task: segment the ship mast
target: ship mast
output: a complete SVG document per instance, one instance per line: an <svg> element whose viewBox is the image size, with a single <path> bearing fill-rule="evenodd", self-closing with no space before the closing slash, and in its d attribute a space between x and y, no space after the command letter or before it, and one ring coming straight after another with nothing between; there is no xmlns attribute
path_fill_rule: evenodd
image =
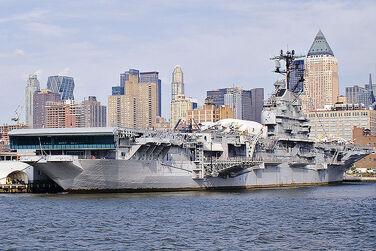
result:
<svg viewBox="0 0 376 251"><path fill-rule="evenodd" d="M283 53L283 50L281 50L280 53L280 55L270 58L271 60L275 60L275 71L273 72L279 73L286 76L286 89L289 89L290 85L289 87L290 75L291 71L293 71L292 67L292 63L293 63L295 59L305 57L304 55L298 56L295 55L295 51L294 50ZM285 61L285 69L281 69L281 66L280 61L283 60Z"/></svg>

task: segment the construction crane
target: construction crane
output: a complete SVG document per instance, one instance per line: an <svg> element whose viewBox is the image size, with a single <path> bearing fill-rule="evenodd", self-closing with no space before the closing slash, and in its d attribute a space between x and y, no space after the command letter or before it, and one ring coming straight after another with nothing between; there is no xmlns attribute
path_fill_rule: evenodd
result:
<svg viewBox="0 0 376 251"><path fill-rule="evenodd" d="M20 105L19 104L16 110L15 109L15 114L16 116L12 118L11 119L11 120L16 122L19 123L19 120L22 113L23 107Z"/></svg>

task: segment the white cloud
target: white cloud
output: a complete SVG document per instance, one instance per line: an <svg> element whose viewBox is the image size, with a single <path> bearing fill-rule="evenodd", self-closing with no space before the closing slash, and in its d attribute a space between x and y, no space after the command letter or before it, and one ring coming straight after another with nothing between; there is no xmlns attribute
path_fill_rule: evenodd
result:
<svg viewBox="0 0 376 251"><path fill-rule="evenodd" d="M34 75L37 75L38 77L42 74L43 70L41 69L37 69L34 73Z"/></svg>
<svg viewBox="0 0 376 251"><path fill-rule="evenodd" d="M120 72L133 68L143 71L155 70L160 72L162 81L163 115L168 116L169 112L171 74L174 66L178 64L182 65L188 95L202 100L209 89L238 85L245 88L264 87L267 94L273 87L273 83L279 76L272 74L273 63L267 59L287 47L296 50L298 54L306 54L318 30L322 29L338 60L341 88L367 79L369 72L375 73L376 37L370 26L376 22L376 2L341 0L316 1L312 0L302 1L285 0L281 1L215 0L201 1L197 0L175 1L171 0L155 1L135 1L131 4L125 1L100 1L83 0L58 2L49 5L49 12L38 10L33 11L25 4L14 4L13 8L26 14L6 17L1 14L0 23L5 30L0 34L0 58L7 58L0 65L0 72L8 78L1 81L0 86L9 88L9 97L4 97L3 104L11 104L16 97L24 98L24 94L16 91L25 86L26 81L20 77L20 72L25 72L25 78L39 67L44 69L40 77L41 85L45 85L47 76L59 74L72 76L76 79L75 97L94 95L104 103L111 92L111 86L118 84ZM18 47L26 50L25 56L15 56L15 51ZM46 7L46 3L35 1L32 6ZM3 109L0 113L0 117L6 117L7 109Z"/></svg>
<svg viewBox="0 0 376 251"><path fill-rule="evenodd" d="M11 16L0 18L0 23L3 23L15 21L27 21L41 18L43 16L49 12L47 10L37 9L25 13Z"/></svg>
<svg viewBox="0 0 376 251"><path fill-rule="evenodd" d="M25 54L24 50L20 49L16 49L14 52L15 55L21 56L25 55Z"/></svg>
<svg viewBox="0 0 376 251"><path fill-rule="evenodd" d="M60 72L57 74L60 76L64 76L68 75L68 74L70 71L71 70L67 67L65 68Z"/></svg>
<svg viewBox="0 0 376 251"><path fill-rule="evenodd" d="M40 23L36 22L32 22L25 25L26 32L27 31L28 31L32 33L36 33L36 35L39 35L53 37L60 37L68 33L69 33L69 31L59 26L50 24Z"/></svg>

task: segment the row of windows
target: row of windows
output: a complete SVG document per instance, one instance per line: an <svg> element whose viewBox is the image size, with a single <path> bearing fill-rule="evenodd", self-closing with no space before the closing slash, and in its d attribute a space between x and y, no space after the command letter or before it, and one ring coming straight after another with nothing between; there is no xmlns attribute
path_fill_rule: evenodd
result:
<svg viewBox="0 0 376 251"><path fill-rule="evenodd" d="M11 145L11 148L14 149L38 149L42 148L44 150L58 150L63 149L61 150L70 149L114 149L116 145L112 144L79 144L77 145Z"/></svg>
<svg viewBox="0 0 376 251"><path fill-rule="evenodd" d="M335 117L340 116L338 117L345 116L345 117L352 116L368 116L368 112L346 112L342 113L327 113L321 114L323 113L313 114L309 114L308 118L309 117L311 118L316 117Z"/></svg>

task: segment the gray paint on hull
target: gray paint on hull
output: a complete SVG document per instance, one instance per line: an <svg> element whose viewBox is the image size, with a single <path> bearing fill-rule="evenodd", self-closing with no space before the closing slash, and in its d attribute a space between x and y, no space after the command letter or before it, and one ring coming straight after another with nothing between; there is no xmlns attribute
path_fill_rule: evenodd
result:
<svg viewBox="0 0 376 251"><path fill-rule="evenodd" d="M112 160L80 160L74 165L71 163L38 163L34 165L50 177L58 184L66 190L134 190L146 189L153 190L163 189L168 190L177 190L219 188L235 188L278 186L318 184L342 181L344 168L339 166L328 167L328 169L317 170L297 167L290 167L287 163L283 163L278 166L266 166L265 169L259 169L249 168L241 174L235 177L222 178L218 177L216 178L212 177L201 180L193 180L191 172L181 169L164 166L156 161ZM72 177L73 172L77 175ZM79 166L80 172L77 172Z"/></svg>

